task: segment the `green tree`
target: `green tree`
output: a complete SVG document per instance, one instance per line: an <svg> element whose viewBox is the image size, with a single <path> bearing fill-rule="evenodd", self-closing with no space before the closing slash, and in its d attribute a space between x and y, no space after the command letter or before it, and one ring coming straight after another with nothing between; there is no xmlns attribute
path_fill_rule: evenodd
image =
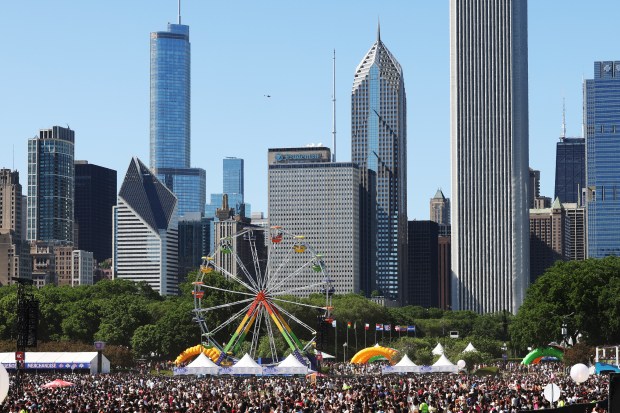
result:
<svg viewBox="0 0 620 413"><path fill-rule="evenodd" d="M558 262L550 268L528 289L524 302L510 326L511 337L514 344L522 350L529 346L535 347L545 345L551 341L561 342L561 324L566 323L569 336L576 342L578 334L590 345L613 343L620 341L620 280L620 257L608 257L603 259L590 259L583 261Z"/></svg>
<svg viewBox="0 0 620 413"><path fill-rule="evenodd" d="M159 334L158 326L154 324L146 324L148 325L139 326L135 331L132 337L131 342L133 353L139 358L145 358L150 359L152 354L154 354L153 358L157 359L161 359L162 350L160 345L161 341Z"/></svg>

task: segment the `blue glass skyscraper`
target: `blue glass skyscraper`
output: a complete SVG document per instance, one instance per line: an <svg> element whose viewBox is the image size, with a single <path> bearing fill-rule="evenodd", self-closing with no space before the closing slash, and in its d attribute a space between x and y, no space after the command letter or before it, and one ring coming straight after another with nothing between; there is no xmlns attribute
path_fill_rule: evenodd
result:
<svg viewBox="0 0 620 413"><path fill-rule="evenodd" d="M588 257L599 258L611 255L620 256L620 164L617 160L620 153L620 61L600 61L594 63L594 79L587 79L584 84L584 116L586 147L586 175L587 241Z"/></svg>
<svg viewBox="0 0 620 413"><path fill-rule="evenodd" d="M178 24L168 24L168 31L151 33L150 52L151 58L150 99L150 162L151 168L157 176L178 198L178 211L180 217L192 212L202 212L206 198L206 172L199 168L190 168L190 120L191 54L189 38L189 26L180 24L180 16Z"/></svg>
<svg viewBox="0 0 620 413"><path fill-rule="evenodd" d="M74 149L75 135L72 129L55 126L49 129L40 130L39 136L28 140L28 177L27 240L56 241L71 245L73 241L74 219Z"/></svg>
<svg viewBox="0 0 620 413"><path fill-rule="evenodd" d="M234 208L239 213L244 202L244 160L242 159L232 157L228 157L223 160L223 193L228 195L229 205Z"/></svg>
<svg viewBox="0 0 620 413"><path fill-rule="evenodd" d="M403 280L406 273L407 218L406 149L406 97L402 70L400 65L381 40L378 29L377 39L358 66L355 73L352 91L352 161L360 166L362 193L361 211L362 219L361 231L362 281L361 289L367 293L376 289L390 299L402 300Z"/></svg>

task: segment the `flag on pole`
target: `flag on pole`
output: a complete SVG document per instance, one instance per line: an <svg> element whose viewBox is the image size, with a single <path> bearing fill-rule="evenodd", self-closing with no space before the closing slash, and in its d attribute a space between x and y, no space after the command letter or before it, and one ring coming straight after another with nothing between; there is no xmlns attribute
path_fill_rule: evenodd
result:
<svg viewBox="0 0 620 413"><path fill-rule="evenodd" d="M400 326L400 331L402 332L406 332L407 330L407 326Z"/></svg>
<svg viewBox="0 0 620 413"><path fill-rule="evenodd" d="M385 324L384 327L384 331L391 331L391 324Z"/></svg>
<svg viewBox="0 0 620 413"><path fill-rule="evenodd" d="M369 330L369 323L365 323L365 330Z"/></svg>
<svg viewBox="0 0 620 413"><path fill-rule="evenodd" d="M415 326L407 326L407 331L410 332L415 332L416 330Z"/></svg>
<svg viewBox="0 0 620 413"><path fill-rule="evenodd" d="M337 324L337 321L334 319L332 322L332 327L336 328Z"/></svg>
<svg viewBox="0 0 620 413"><path fill-rule="evenodd" d="M401 327L399 325L395 325L395 330L396 332L400 332L401 331Z"/></svg>
<svg viewBox="0 0 620 413"><path fill-rule="evenodd" d="M383 324L376 324L376 331L383 331Z"/></svg>
<svg viewBox="0 0 620 413"><path fill-rule="evenodd" d="M354 330L358 329L357 328L357 324L355 321L353 326Z"/></svg>
<svg viewBox="0 0 620 413"><path fill-rule="evenodd" d="M347 328L350 328L348 329L352 328L352 322L348 321L347 324Z"/></svg>

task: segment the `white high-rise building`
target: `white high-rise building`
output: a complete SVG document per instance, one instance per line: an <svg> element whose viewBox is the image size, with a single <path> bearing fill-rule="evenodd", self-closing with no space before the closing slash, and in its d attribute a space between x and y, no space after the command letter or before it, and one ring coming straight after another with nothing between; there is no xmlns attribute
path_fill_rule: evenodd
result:
<svg viewBox="0 0 620 413"><path fill-rule="evenodd" d="M528 165L528 77L527 0L450 0L451 52L451 134L452 180L451 202L452 236L452 308L456 310L471 310L481 313L496 312L506 310L515 313L522 303L529 280Z"/></svg>
<svg viewBox="0 0 620 413"><path fill-rule="evenodd" d="M94 272L95 266L94 253L92 252L80 250L74 250L72 253L72 277L71 284L72 286L85 285L93 285Z"/></svg>
<svg viewBox="0 0 620 413"><path fill-rule="evenodd" d="M113 210L113 262L114 278L128 279L136 282L145 281L156 291L163 295L176 294L178 285L178 236L177 197L137 158L133 158L130 164L118 197L118 204Z"/></svg>
<svg viewBox="0 0 620 413"><path fill-rule="evenodd" d="M332 163L329 147L306 147L302 148L269 149L268 192L268 216L270 226L280 226L283 230L296 236L303 236L305 241L321 258L337 295L360 291L360 249L359 170L356 164L343 162ZM305 257L290 253L283 249L272 249L269 258L270 270L291 274L301 267L309 260ZM304 296L321 291L321 280L313 271L300 272L299 275L288 279L287 283L293 295Z"/></svg>

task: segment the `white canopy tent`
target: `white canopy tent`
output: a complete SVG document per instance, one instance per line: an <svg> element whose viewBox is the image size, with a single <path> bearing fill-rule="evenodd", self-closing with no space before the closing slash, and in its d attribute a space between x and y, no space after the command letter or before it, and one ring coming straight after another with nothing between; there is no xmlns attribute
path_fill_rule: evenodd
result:
<svg viewBox="0 0 620 413"><path fill-rule="evenodd" d="M314 352L315 355L318 355L320 353L323 359L332 359L336 358L334 356L322 351L319 352L319 351L315 349Z"/></svg>
<svg viewBox="0 0 620 413"><path fill-rule="evenodd" d="M393 366L387 366L382 368L382 374L396 373L419 372L419 367L405 354L401 360Z"/></svg>
<svg viewBox="0 0 620 413"><path fill-rule="evenodd" d="M467 346L463 351L463 353L468 352L477 352L477 349L473 346L474 345L470 342Z"/></svg>
<svg viewBox="0 0 620 413"><path fill-rule="evenodd" d="M432 365L432 372L441 372L454 373L458 373L458 367L454 364L443 354L442 354L440 358Z"/></svg>
<svg viewBox="0 0 620 413"><path fill-rule="evenodd" d="M304 375L308 373L309 371L308 367L304 365L298 360L295 358L293 354L289 354L283 361L276 366L275 370L275 374L297 374Z"/></svg>
<svg viewBox="0 0 620 413"><path fill-rule="evenodd" d="M232 366L230 368L222 369L220 370L220 374L245 375L262 375L263 371L262 367L258 364L246 353L245 355Z"/></svg>
<svg viewBox="0 0 620 413"><path fill-rule="evenodd" d="M444 354L444 350L443 346L439 343L437 343L437 344L433 350L432 349L432 354L435 355L442 355Z"/></svg>
<svg viewBox="0 0 620 413"><path fill-rule="evenodd" d="M91 374L97 374L97 352L27 352L25 354L25 369L48 370L89 370ZM6 353L0 353L0 361L6 369L15 369L16 364L15 357L15 352L10 352ZM110 373L110 361L102 354L102 373Z"/></svg>
<svg viewBox="0 0 620 413"><path fill-rule="evenodd" d="M218 375L220 368L210 359L206 357L204 353L200 353L192 362L185 367L174 369L174 375Z"/></svg>

